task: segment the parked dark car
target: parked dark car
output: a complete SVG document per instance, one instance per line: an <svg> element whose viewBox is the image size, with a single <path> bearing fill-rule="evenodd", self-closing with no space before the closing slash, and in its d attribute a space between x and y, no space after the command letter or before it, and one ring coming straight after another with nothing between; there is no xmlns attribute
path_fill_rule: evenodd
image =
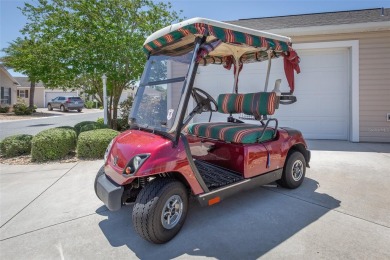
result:
<svg viewBox="0 0 390 260"><path fill-rule="evenodd" d="M53 108L57 108L64 112L71 110L76 110L79 112L81 112L84 106L84 101L79 97L70 97L60 96L53 99L49 102L47 106L49 111L53 111Z"/></svg>

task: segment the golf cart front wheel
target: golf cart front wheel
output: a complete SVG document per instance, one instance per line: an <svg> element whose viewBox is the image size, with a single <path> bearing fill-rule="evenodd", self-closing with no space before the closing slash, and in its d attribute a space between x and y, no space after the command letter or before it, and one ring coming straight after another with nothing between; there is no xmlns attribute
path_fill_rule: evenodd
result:
<svg viewBox="0 0 390 260"><path fill-rule="evenodd" d="M137 197L133 210L132 217L134 227L138 234L146 240L153 243L160 244L167 242L173 238L180 230L184 223L188 208L188 197L186 189L182 183L173 179L157 178L151 182L142 189Z"/></svg>
<svg viewBox="0 0 390 260"><path fill-rule="evenodd" d="M280 185L280 186L291 189L295 189L301 185L305 177L306 167L306 161L303 155L303 154L298 151L294 151L290 153L289 152L283 171L282 178L276 182Z"/></svg>

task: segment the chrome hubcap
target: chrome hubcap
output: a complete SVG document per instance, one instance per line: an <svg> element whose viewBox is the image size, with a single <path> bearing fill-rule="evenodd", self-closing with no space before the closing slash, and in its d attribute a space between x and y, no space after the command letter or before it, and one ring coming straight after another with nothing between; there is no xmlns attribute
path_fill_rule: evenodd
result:
<svg viewBox="0 0 390 260"><path fill-rule="evenodd" d="M299 160L295 161L292 167L292 177L294 181L298 181L302 178L303 174L303 162Z"/></svg>
<svg viewBox="0 0 390 260"><path fill-rule="evenodd" d="M171 229L175 227L180 220L181 217L183 212L183 202L180 196L176 195L172 195L166 202L164 206L162 211L161 220L163 227L167 229Z"/></svg>

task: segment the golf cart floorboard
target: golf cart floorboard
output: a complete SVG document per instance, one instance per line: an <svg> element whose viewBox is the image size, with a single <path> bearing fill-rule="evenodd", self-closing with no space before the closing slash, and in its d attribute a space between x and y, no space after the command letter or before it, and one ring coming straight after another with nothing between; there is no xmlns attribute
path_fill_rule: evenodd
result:
<svg viewBox="0 0 390 260"><path fill-rule="evenodd" d="M209 163L199 160L195 160L194 162L197 168L207 187L211 190L224 186L237 182L244 179L239 173L232 171L228 169L213 165Z"/></svg>

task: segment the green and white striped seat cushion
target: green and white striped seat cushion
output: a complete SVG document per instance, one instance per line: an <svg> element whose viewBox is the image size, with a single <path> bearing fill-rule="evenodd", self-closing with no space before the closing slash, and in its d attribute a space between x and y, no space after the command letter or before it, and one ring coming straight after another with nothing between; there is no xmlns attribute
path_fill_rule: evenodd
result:
<svg viewBox="0 0 390 260"><path fill-rule="evenodd" d="M242 110L243 94L237 94L232 93L228 94L220 94L218 97L218 112L223 113L229 114L232 113L240 113L244 112Z"/></svg>
<svg viewBox="0 0 390 260"><path fill-rule="evenodd" d="M275 111L276 98L276 94L273 92L256 92L258 93L236 94L231 93L229 94L220 94L218 97L218 112L223 113L229 114L242 113L255 116L257 118L263 115L273 115Z"/></svg>
<svg viewBox="0 0 390 260"><path fill-rule="evenodd" d="M243 123L227 123L217 122L215 123L202 123L192 124L187 127L187 133L193 135L201 137L215 139L227 142L235 143L248 144L267 141L273 138L274 129L267 129L260 141L259 139L263 130L263 126Z"/></svg>

